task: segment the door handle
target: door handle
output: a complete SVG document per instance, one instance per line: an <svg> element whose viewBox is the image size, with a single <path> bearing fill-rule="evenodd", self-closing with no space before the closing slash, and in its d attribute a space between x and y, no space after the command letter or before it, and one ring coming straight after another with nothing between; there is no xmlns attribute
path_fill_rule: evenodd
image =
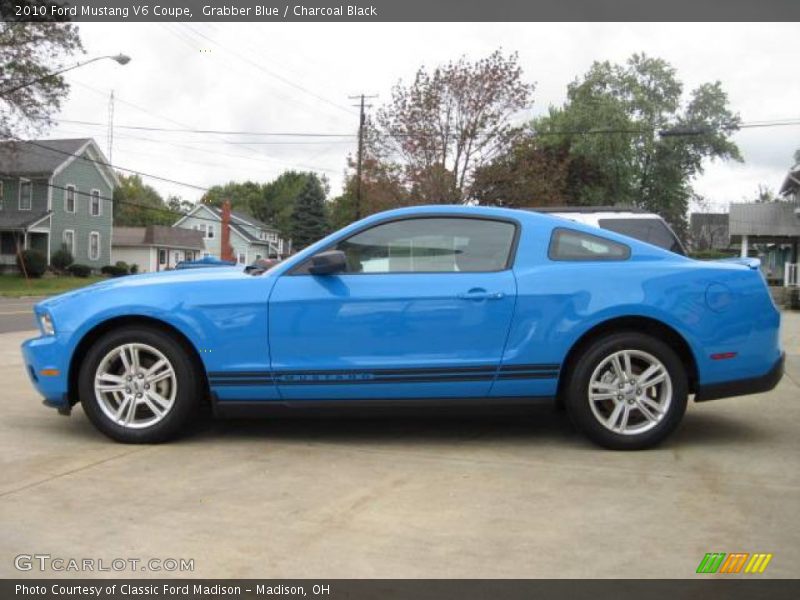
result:
<svg viewBox="0 0 800 600"><path fill-rule="evenodd" d="M502 292L488 292L484 290L470 290L469 292L457 295L460 299L469 300L497 300L501 299L506 295Z"/></svg>

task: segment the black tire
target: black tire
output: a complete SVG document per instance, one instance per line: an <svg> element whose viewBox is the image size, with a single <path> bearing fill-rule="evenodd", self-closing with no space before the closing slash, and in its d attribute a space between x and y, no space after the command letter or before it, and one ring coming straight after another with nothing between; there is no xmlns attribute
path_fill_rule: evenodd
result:
<svg viewBox="0 0 800 600"><path fill-rule="evenodd" d="M621 332L601 337L588 344L581 352L565 375L568 379L565 386L564 402L570 418L577 428L598 445L614 450L636 450L649 448L658 444L677 428L685 412L688 398L688 382L686 370L681 360L670 346L651 336L635 332ZM592 403L589 399L589 385L593 374L603 361L621 350L632 350L646 353L659 360L668 373L671 385L671 399L668 406L654 426L648 424L640 410L634 407L636 417L642 425L653 427L640 433L624 434L611 430L599 420L592 408ZM617 400L607 400L607 406L616 406ZM603 408L598 405L598 412Z"/></svg>
<svg viewBox="0 0 800 600"><path fill-rule="evenodd" d="M159 443L174 438L196 413L202 391L202 377L184 346L172 335L150 326L126 326L102 335L90 348L81 365L78 382L79 398L85 413L96 428L109 437L119 442L137 444ZM94 383L97 370L104 357L115 348L130 343L145 344L156 349L166 357L174 370L177 387L172 405L160 421L141 429L132 429L119 424L104 412L95 394Z"/></svg>

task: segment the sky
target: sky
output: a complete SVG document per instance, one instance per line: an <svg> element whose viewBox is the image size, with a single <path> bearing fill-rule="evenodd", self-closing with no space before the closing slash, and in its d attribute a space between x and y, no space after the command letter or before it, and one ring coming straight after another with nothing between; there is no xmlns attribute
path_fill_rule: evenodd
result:
<svg viewBox="0 0 800 600"><path fill-rule="evenodd" d="M340 191L348 155L355 152L359 112L350 96L361 94L375 95L372 109L389 100L391 87L400 80L408 82L420 66L432 67L460 57L481 58L498 48L518 52L525 80L536 84L532 107L518 118L529 119L565 102L567 83L586 72L595 60L622 62L636 51L665 59L675 68L686 93L703 82L720 80L733 108L745 122L800 118L800 80L796 76L800 24L554 23L84 23L79 26L87 58L124 52L133 59L124 67L106 59L66 74L72 90L58 117L60 123L39 137L94 137L104 151L108 148L109 93L115 91L113 164L182 183L143 178L165 196L174 194L194 202L203 195L202 188L231 181L269 181L288 169L313 170L329 179L333 196ZM725 211L730 203L754 198L760 183L778 191L800 143L800 125L743 130L733 135L744 156L744 163L709 161L694 183L695 190L707 198L712 209ZM311 137L220 135L128 129L123 126L177 129L205 129L267 133L342 134L338 137ZM86 121L97 125L70 123L65 121Z"/></svg>

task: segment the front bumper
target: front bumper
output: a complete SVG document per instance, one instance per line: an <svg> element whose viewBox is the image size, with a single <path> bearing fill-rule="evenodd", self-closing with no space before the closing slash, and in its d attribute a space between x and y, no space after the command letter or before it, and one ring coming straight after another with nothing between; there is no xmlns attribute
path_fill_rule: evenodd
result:
<svg viewBox="0 0 800 600"><path fill-rule="evenodd" d="M66 358L69 355L58 336L43 336L25 341L22 345L22 351L25 367L31 381L36 389L44 398L45 405L62 410L68 410L70 406L68 395L68 364Z"/></svg>
<svg viewBox="0 0 800 600"><path fill-rule="evenodd" d="M763 375L756 377L698 386L695 396L695 401L699 402L723 398L767 392L775 388L782 378L784 373L785 353L782 353L780 357L769 371Z"/></svg>

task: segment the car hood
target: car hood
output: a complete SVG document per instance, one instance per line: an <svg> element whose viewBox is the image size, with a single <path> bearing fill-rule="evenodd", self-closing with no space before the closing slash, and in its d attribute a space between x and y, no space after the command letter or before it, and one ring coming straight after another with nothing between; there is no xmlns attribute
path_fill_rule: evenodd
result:
<svg viewBox="0 0 800 600"><path fill-rule="evenodd" d="M34 309L53 309L74 301L78 301L90 295L112 291L123 291L127 289L140 291L148 287L215 281L228 281L252 276L245 273L241 266L233 267L214 267L167 271L125 276L104 281L45 299L36 305ZM265 274L260 276L269 276Z"/></svg>

